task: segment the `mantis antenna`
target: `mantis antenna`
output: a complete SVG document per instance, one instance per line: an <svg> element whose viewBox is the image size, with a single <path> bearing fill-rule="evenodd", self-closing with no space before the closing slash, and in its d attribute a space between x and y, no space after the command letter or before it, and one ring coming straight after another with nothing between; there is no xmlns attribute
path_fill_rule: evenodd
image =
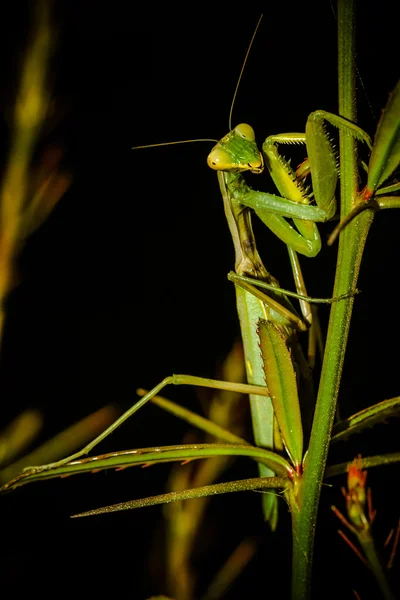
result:
<svg viewBox="0 0 400 600"><path fill-rule="evenodd" d="M247 50L246 53L237 82L231 104L230 108L229 117L229 130L233 129L232 128L232 117L233 109L237 95L237 94L247 60L263 16L263 14L261 14L254 31ZM190 143L201 142L205 142L218 143L218 140L209 138L202 138L196 139L181 140L169 142L165 142L159 143L135 146L131 148L132 150L137 149L151 148L165 146Z"/></svg>
<svg viewBox="0 0 400 600"><path fill-rule="evenodd" d="M173 145L190 143L199 142L209 142L216 143L219 141L215 139L203 138L199 138L201 139L195 139L181 140L169 142L165 142L152 144L135 146L130 149L140 149L156 147Z"/></svg>
<svg viewBox="0 0 400 600"><path fill-rule="evenodd" d="M249 45L243 62L232 100L229 115L229 125L228 129L231 130L232 128L232 117L233 109L235 102L238 90L247 61L252 46L263 16L263 14L261 14L254 31Z"/></svg>

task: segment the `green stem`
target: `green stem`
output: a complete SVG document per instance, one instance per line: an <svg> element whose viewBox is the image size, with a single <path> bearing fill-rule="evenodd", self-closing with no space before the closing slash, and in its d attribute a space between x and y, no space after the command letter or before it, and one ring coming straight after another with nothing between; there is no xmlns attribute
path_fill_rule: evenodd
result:
<svg viewBox="0 0 400 600"><path fill-rule="evenodd" d="M373 538L369 530L366 532L358 535L359 540L371 569L379 586L385 600L395 600L394 596L391 590L384 570L376 550Z"/></svg>
<svg viewBox="0 0 400 600"><path fill-rule="evenodd" d="M298 517L293 517L293 531L295 543L293 545L293 564L292 597L298 600L308 598L310 593L313 549L320 491L325 468L340 381L354 298L350 297L332 306L323 365L310 442L299 498L300 510ZM354 122L356 118L355 85L355 21L353 0L338 0L339 102L339 114ZM368 230L373 217L371 211L367 211L343 231L340 237L337 265L333 297L355 291L364 246ZM340 131L341 208L341 216L346 215L352 207L357 194L357 161L356 142L348 132Z"/></svg>

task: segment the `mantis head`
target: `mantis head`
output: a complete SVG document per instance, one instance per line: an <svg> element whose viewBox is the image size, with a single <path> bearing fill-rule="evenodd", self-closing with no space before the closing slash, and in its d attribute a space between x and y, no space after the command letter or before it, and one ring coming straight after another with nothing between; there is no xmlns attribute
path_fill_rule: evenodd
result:
<svg viewBox="0 0 400 600"><path fill-rule="evenodd" d="M250 171L254 173L261 173L264 167L264 163L262 155L257 146L255 140L255 134L253 128L247 124L243 123L237 126L219 141L210 153L207 160L208 166L214 170L235 172Z"/></svg>

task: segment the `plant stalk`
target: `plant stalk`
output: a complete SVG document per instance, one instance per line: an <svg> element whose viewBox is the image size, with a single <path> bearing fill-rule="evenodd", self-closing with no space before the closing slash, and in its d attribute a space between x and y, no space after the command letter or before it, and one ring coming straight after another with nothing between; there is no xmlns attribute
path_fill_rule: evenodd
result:
<svg viewBox="0 0 400 600"><path fill-rule="evenodd" d="M293 563L292 598L298 600L310 597L313 551L320 491L325 469L335 411L354 300L354 296L350 296L343 301L332 306L320 383L308 452L299 497L299 511L293 513ZM338 0L338 67L339 89L339 115L356 122L355 74L355 17L353 0ZM373 216L372 211L366 211L343 230L340 238L333 296L337 296L355 291L364 247L367 235ZM349 132L340 131L341 212L342 217L348 213L353 206L357 193L357 149L356 142Z"/></svg>

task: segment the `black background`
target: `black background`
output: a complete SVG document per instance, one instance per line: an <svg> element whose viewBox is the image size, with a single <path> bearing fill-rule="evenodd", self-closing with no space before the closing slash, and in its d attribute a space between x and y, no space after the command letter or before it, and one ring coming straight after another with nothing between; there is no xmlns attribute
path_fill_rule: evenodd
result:
<svg viewBox="0 0 400 600"><path fill-rule="evenodd" d="M245 11L219 13L181 9L136 10L131 2L100 3L88 2L56 3L57 47L51 70L58 121L50 124L43 138L64 148L64 166L73 176L73 185L45 224L30 239L18 260L18 285L9 298L0 369L3 425L27 406L42 409L47 421L40 442L107 402L117 403L124 410L134 401L136 387L151 387L173 372L212 376L239 333L232 287L225 275L233 267L233 253L215 175L205 165L210 145L204 143L131 151L135 145L202 137L220 138L228 129L229 108L243 58L259 15ZM69 515L98 506L162 492L169 467L157 465L151 469L92 475L28 486L1 498L3 563L2 588L8 590L36 591L45 597L67 590L79 595L100 593L141 599L163 591L162 578L154 575L148 558L152 545L162 549L158 535L163 514L159 507L71 522ZM251 122L260 141L272 133L304 130L307 115L316 108L337 111L336 24L329 2L268 6L247 64L234 108L233 123ZM387 211L376 216L368 240L361 273L340 398L343 416L398 393L398 350L397 281L399 214ZM271 597L287 595L289 550L288 537L289 518L282 502L282 532L272 540L263 529L258 495L252 493L215 498L210 507L214 545L205 545L197 558L203 590L221 562L245 535L260 535L261 550L227 598L241 598L271 573L273 581ZM359 124L373 134L377 118L398 78L397 24L390 2L359 2L358 65L369 99L360 89ZM336 534L338 525L328 505L344 503L340 493L343 477L322 491L323 530L318 531L315 565L315 597L351 597L354 586L365 599L374 586L370 575ZM29 29L30 2L16 2L9 7L2 20L1 47L2 150L5 158L9 139L9 116L19 65ZM104 443L101 451L180 442L186 426L154 407L147 407ZM395 467L386 467L368 474L378 511L377 536L379 544L396 521ZM334 452L334 461L397 449L395 424L386 424ZM318 258L302 260L309 294L322 297L331 295L336 250L325 246ZM255 231L265 263L284 287L293 288L286 248L259 226ZM241 461L228 475L233 478L256 475L255 467ZM193 390L169 390L167 395L180 401L195 397ZM323 242L333 225L321 227ZM327 310L320 311L326 326Z"/></svg>

